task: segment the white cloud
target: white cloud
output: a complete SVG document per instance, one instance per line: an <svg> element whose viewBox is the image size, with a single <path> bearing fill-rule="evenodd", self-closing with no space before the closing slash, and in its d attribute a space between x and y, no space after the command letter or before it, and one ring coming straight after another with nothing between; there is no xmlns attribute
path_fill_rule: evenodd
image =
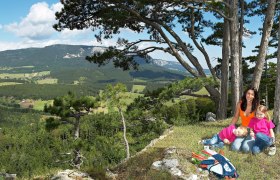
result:
<svg viewBox="0 0 280 180"><path fill-rule="evenodd" d="M55 31L52 27L56 22L55 17L55 12L60 11L62 7L62 3L58 3L50 5L44 2L40 2L32 5L27 15L22 18L21 21L8 24L0 24L0 29L10 32L17 36L18 38L11 41L4 41L0 39L0 51L18 49L33 47L43 47L55 44L64 44L81 45L104 46L106 47L116 45L117 37L110 39L103 39L102 43L98 42L94 36L95 33L90 29L78 30L73 30L65 29L60 32ZM132 37L136 38L135 34L136 33L128 29L123 29L121 34L128 38Z"/></svg>
<svg viewBox="0 0 280 180"><path fill-rule="evenodd" d="M86 36L90 34L93 34L93 32L89 29L78 30L74 29L74 30L65 29L60 32L61 38L71 38L79 36Z"/></svg>
<svg viewBox="0 0 280 180"><path fill-rule="evenodd" d="M104 46L106 47L114 45L117 42L111 39L107 40L105 40L101 43L94 39L72 40L74 39L58 39L38 40L34 40L28 39L26 40L21 41L17 42L14 42L0 41L0 51L11 50L26 48L35 47L43 47L56 44L60 44L79 45L100 46Z"/></svg>
<svg viewBox="0 0 280 180"><path fill-rule="evenodd" d="M58 3L51 5L51 7L52 11L56 12L61 10L63 7L64 6L60 3Z"/></svg>
<svg viewBox="0 0 280 180"><path fill-rule="evenodd" d="M59 3L55 4L50 7L49 7L47 3L43 2L33 4L27 16L22 19L21 22L17 23L12 23L4 26L4 29L15 34L20 37L31 39L44 39L48 38L53 34L56 32L52 27L56 20L55 19L55 12L61 9L62 5Z"/></svg>

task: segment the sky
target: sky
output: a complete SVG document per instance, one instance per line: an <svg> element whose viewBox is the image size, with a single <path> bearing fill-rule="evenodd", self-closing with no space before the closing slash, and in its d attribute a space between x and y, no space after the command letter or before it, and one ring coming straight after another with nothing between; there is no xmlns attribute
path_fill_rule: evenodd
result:
<svg viewBox="0 0 280 180"><path fill-rule="evenodd" d="M49 45L58 44L90 45L97 46L107 46L114 45L116 38L114 39L106 40L101 44L97 42L92 31L88 29L79 31L75 30L71 31L67 30L60 32L55 31L52 27L56 22L55 17L55 12L60 10L62 7L58 0L2 0L0 3L0 51L33 47L44 47ZM252 54L251 51L260 41L260 35L255 35L250 38L245 38L244 40L246 47L242 52L247 56ZM214 65L217 57L221 57L221 48L217 48L212 46L207 46L206 48ZM256 29L262 25L260 18L254 16L246 28L253 30ZM168 54L160 52L155 52L150 55L156 59L171 60L175 60L175 58ZM129 30L123 30L121 34L131 39L135 40L142 37L140 35L136 34ZM194 53L199 59L204 59L201 53L195 51ZM202 61L202 66L207 69L206 63ZM144 48L145 44L142 45Z"/></svg>

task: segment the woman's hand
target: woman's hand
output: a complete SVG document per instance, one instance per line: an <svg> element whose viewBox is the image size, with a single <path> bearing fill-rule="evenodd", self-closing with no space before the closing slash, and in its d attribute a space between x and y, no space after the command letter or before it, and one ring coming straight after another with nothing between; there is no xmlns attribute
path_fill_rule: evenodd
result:
<svg viewBox="0 0 280 180"><path fill-rule="evenodd" d="M252 137L256 136L255 135L255 134L251 128L250 135Z"/></svg>

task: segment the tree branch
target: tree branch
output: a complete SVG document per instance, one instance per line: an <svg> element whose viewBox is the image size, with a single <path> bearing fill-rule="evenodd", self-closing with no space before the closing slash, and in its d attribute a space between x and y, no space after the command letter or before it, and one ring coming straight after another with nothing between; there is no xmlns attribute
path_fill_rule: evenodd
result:
<svg viewBox="0 0 280 180"><path fill-rule="evenodd" d="M182 46L182 50L191 62L196 68L198 71L200 76L205 77L206 77L206 76L201 65L197 59L197 58L192 55L188 49L186 45L176 33L168 26L167 25L160 22L158 22L160 25L164 27L166 31L170 33L178 43L181 48Z"/></svg>
<svg viewBox="0 0 280 180"><path fill-rule="evenodd" d="M208 11L209 10L217 13L223 17L224 18L230 21L233 21L233 18L227 16L221 11L217 9L215 9L208 7L204 7L198 6L200 7L194 6L186 5L188 6L185 6L183 7L195 9L204 10Z"/></svg>
<svg viewBox="0 0 280 180"><path fill-rule="evenodd" d="M141 16L140 14L133 10L126 7L127 6L120 5L119 7L133 14L137 17L142 21L147 24L148 24L154 28L160 33L162 37L171 49L173 55L175 56L182 66L186 68L193 76L197 77L200 75L187 63L186 63L174 46L167 36L163 31L159 25L158 22L156 23L147 18ZM187 53L189 57L193 59L191 54L187 49L187 48L184 44L180 38L180 42L177 41L180 46L185 46L185 48L184 53L186 49L188 51ZM200 70L199 71L201 75L201 73L203 74L204 72ZM176 41L178 38L178 36L175 37L177 37Z"/></svg>
<svg viewBox="0 0 280 180"><path fill-rule="evenodd" d="M217 78L212 66L211 62L210 61L209 55L208 54L203 47L204 46L199 46L201 45L197 42L194 31L195 22L194 15L194 11L192 8L191 23L191 28L190 35L191 33L191 38L193 41L196 47L200 50L204 57L206 61L208 68L209 68L212 75L215 81L217 80Z"/></svg>
<svg viewBox="0 0 280 180"><path fill-rule="evenodd" d="M212 3L213 1L213 0L183 0L183 2L192 3ZM214 0L215 1L213 2L218 2L222 3L228 8L232 7L230 5L230 4L222 0Z"/></svg>
<svg viewBox="0 0 280 180"><path fill-rule="evenodd" d="M209 95L205 95L195 94L188 90L184 90L186 91L183 91L179 94L182 95L186 95L196 97L203 97L210 98L210 96Z"/></svg>

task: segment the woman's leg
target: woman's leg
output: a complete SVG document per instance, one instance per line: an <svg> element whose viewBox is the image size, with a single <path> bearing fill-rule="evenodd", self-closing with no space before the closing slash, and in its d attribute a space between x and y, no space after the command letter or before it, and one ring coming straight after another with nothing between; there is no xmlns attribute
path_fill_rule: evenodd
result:
<svg viewBox="0 0 280 180"><path fill-rule="evenodd" d="M231 146L232 151L240 151L241 150L241 146L244 139L245 138L239 137L235 139Z"/></svg>
<svg viewBox="0 0 280 180"><path fill-rule="evenodd" d="M253 147L255 142L255 139L249 135L249 136L246 137L243 142L241 148L242 151L246 153L252 152Z"/></svg>

